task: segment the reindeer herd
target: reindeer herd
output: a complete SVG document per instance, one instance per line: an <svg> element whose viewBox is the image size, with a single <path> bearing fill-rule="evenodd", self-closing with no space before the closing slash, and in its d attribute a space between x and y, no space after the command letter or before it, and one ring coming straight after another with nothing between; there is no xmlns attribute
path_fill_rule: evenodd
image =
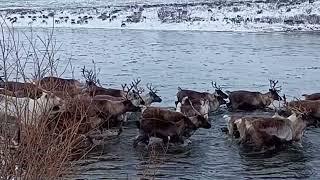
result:
<svg viewBox="0 0 320 180"><path fill-rule="evenodd" d="M320 119L320 93L309 95L304 94L305 100L299 100L287 102L285 96L279 96L280 88L277 81L270 80L270 90L265 93L242 90L223 92L220 86L212 82L212 87L216 90L212 93L178 88L176 106L175 110L170 110L166 108L151 106L152 103L162 101L156 89L150 84L146 84L149 92L145 93L144 88L140 86L141 79L135 80L129 84L123 84L121 89L103 88L94 78L90 78L90 72L83 70L83 75L86 79L85 83L72 79L67 79L56 77L46 77L31 83L26 83L0 80L0 116L8 116L15 120L23 126L38 126L44 116L50 120L47 126L48 130L55 129L58 133L64 131L71 123L82 122L76 133L84 135L91 141L90 132L95 131L102 132L111 128L116 128L118 135L122 132L123 123L127 121L130 113L138 117L137 125L139 132L133 143L134 147L138 145L148 145L151 137L156 137L162 139L164 143L183 143L196 131L200 128L209 129L213 125L208 115L225 105L231 113L242 111L250 112L258 110L274 109L273 102L278 101L281 105L275 109L276 113L270 116L246 115L238 115L234 114L223 116L227 121L224 131L240 143L260 149L266 147L271 147L291 142L299 142L307 126L312 125Z"/></svg>

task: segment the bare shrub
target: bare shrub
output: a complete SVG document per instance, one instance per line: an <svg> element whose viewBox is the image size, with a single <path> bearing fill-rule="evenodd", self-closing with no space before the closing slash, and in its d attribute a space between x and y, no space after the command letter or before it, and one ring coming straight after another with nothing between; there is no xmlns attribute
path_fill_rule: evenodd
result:
<svg viewBox="0 0 320 180"><path fill-rule="evenodd" d="M21 105L17 100L15 106L10 106L17 114L13 116L8 116L9 105L16 102L8 102L13 99L5 93L0 96L0 101L3 105L0 109L0 179L10 179L14 178L29 179L54 179L67 175L73 171L73 159L80 159L88 152L90 147L85 136L78 133L83 121L75 121L69 120L73 123L65 123L63 130L59 127L57 121L52 121L52 110L50 109L35 120L35 116L23 116L27 119L21 119L23 113L34 113L25 105ZM5 23L4 18L0 16L0 66L4 89L6 89L9 81L18 82L35 82L45 76L61 76L65 71L69 64L60 71L59 58L56 57L59 47L53 37L54 28L51 30L45 38L33 34L32 28L29 35L20 33ZM31 98L26 98L26 104L30 103ZM37 88L29 90L37 92ZM36 123L24 123L26 122L38 122Z"/></svg>

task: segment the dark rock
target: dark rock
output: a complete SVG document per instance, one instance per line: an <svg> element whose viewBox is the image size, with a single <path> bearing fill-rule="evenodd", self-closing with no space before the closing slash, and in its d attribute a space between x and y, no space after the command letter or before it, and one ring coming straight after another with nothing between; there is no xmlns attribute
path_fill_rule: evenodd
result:
<svg viewBox="0 0 320 180"><path fill-rule="evenodd" d="M99 17L98 15L98 19L107 20L105 19L110 18L110 15L106 15L106 13L101 14Z"/></svg>
<svg viewBox="0 0 320 180"><path fill-rule="evenodd" d="M187 9L183 9L175 7L170 7L166 6L161 8L158 10L158 17L161 21L162 22L177 22L188 21L190 19L188 13Z"/></svg>
<svg viewBox="0 0 320 180"><path fill-rule="evenodd" d="M233 12L239 12L240 10L241 9L237 7L233 7Z"/></svg>
<svg viewBox="0 0 320 180"><path fill-rule="evenodd" d="M312 8L310 8L306 10L306 13L309 14L312 12Z"/></svg>
<svg viewBox="0 0 320 180"><path fill-rule="evenodd" d="M295 20L294 23L297 24L304 24L304 21L302 20Z"/></svg>
<svg viewBox="0 0 320 180"><path fill-rule="evenodd" d="M263 10L259 10L258 9L257 14L262 14Z"/></svg>
<svg viewBox="0 0 320 180"><path fill-rule="evenodd" d="M49 17L53 17L55 14L56 13L52 12L48 14Z"/></svg>
<svg viewBox="0 0 320 180"><path fill-rule="evenodd" d="M285 11L288 12L292 11L291 10L291 8L289 8Z"/></svg>
<svg viewBox="0 0 320 180"><path fill-rule="evenodd" d="M134 12L133 15L129 16L127 16L126 22L137 23L141 21L142 13L143 12L138 11L140 12Z"/></svg>
<svg viewBox="0 0 320 180"><path fill-rule="evenodd" d="M111 14L115 14L121 11L122 10L116 9L118 10L114 10L109 13Z"/></svg>
<svg viewBox="0 0 320 180"><path fill-rule="evenodd" d="M294 23L295 22L291 19L287 19L283 21L285 22L284 23L289 25L293 25Z"/></svg>

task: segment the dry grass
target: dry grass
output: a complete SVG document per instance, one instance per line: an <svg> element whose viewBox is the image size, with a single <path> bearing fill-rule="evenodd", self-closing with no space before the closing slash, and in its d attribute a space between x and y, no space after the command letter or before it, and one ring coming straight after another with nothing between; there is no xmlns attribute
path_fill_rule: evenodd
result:
<svg viewBox="0 0 320 180"><path fill-rule="evenodd" d="M16 118L10 117L5 113L1 114L0 121L0 179L11 179L15 178L28 179L57 179L71 173L73 169L73 160L82 158L88 152L90 147L85 136L78 133L83 123L82 118L76 120L71 119L71 123L65 123L62 129L57 125L60 121L59 117L53 121L50 111L39 118L37 125L26 125L22 123L18 113ZM0 62L1 76L4 82L15 81L30 82L31 80L38 80L45 76L60 76L64 73L69 64L58 75L59 69L59 61L56 55L59 47L53 37L54 28L46 37L42 38L32 33L28 35L20 33L5 23L4 18L0 16ZM4 104L3 110L7 111L7 103ZM0 101L7 102L7 101L7 96ZM28 119L25 121L35 121L35 119ZM16 109L20 112L25 112L21 109ZM24 40L20 39L22 35ZM16 108L22 108L17 105ZM67 120L61 119L65 122Z"/></svg>

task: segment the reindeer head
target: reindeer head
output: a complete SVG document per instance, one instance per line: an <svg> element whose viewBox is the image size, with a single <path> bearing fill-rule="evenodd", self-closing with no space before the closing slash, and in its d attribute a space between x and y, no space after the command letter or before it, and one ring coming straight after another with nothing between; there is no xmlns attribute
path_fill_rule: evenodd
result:
<svg viewBox="0 0 320 180"><path fill-rule="evenodd" d="M281 90L281 86L277 86L278 82L279 81L269 80L270 84L270 87L269 92L271 93L272 97L272 99L279 101L282 100L281 96L278 94Z"/></svg>
<svg viewBox="0 0 320 180"><path fill-rule="evenodd" d="M311 125L313 122L311 116L310 117L311 110L304 107L300 104L292 107L289 107L292 112L292 115L287 118L293 123L294 135L293 140L296 141L300 141L304 133L304 131L307 126L307 125Z"/></svg>
<svg viewBox="0 0 320 180"><path fill-rule="evenodd" d="M211 84L212 86L215 90L215 95L218 96L222 97L223 99L227 99L228 97L228 95L223 92L221 86L218 86L216 82L211 81Z"/></svg>
<svg viewBox="0 0 320 180"><path fill-rule="evenodd" d="M197 115L193 117L190 117L191 121L194 123L197 128L203 128L207 129L211 128L211 125L209 121L207 120L209 119L204 117L208 115L209 114L202 114L194 108L194 107L190 99L188 99L190 105L194 111ZM204 102L206 101L200 103L204 103L201 105L203 105L207 104L207 106L209 102Z"/></svg>
<svg viewBox="0 0 320 180"><path fill-rule="evenodd" d="M152 86L151 82L150 84L147 84L147 88L149 91L148 96L149 94L149 96L152 100L152 102L158 102L158 103L162 102L162 101L161 97L157 95L158 90L157 90L153 87Z"/></svg>
<svg viewBox="0 0 320 180"><path fill-rule="evenodd" d="M310 115L312 112L312 110L307 108L308 107L304 107L301 103L298 102L302 100L297 100L298 103L297 103L293 105L289 105L289 103L286 107L287 109L291 111L292 114L296 116L296 117L305 121L309 121L307 120L311 119L311 115Z"/></svg>
<svg viewBox="0 0 320 180"><path fill-rule="evenodd" d="M138 88L138 84L142 81L138 79L136 80L135 80L131 83L130 87L126 84L122 85L123 91L127 93L125 97L127 99L131 100L133 104L137 106L141 105L145 105L145 103L141 95L144 90L142 88ZM126 88L128 89L125 89Z"/></svg>
<svg viewBox="0 0 320 180"><path fill-rule="evenodd" d="M46 107L50 108L54 111L56 111L60 110L64 108L64 100L63 100L57 96L50 92L46 92L43 90L42 96L36 100L40 105L41 103L41 107Z"/></svg>

